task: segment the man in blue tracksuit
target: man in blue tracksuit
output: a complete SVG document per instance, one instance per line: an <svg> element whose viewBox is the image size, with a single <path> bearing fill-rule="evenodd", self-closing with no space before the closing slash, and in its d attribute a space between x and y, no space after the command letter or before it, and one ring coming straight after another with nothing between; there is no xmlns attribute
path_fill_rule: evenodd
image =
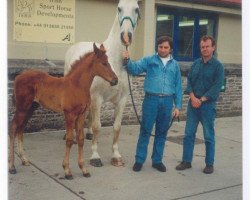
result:
<svg viewBox="0 0 250 200"><path fill-rule="evenodd" d="M200 41L201 58L197 59L192 65L188 75L187 82L187 87L186 91L190 97L187 110L187 117L185 131L185 135L183 143L183 152L182 161L177 167L176 165L176 170L183 170L191 168L191 164L193 157L193 153L196 134L198 124L200 121L203 127L203 132L205 141L206 153L205 162L206 166L203 171L205 174L209 174L213 173L214 169L213 165L214 163L215 151L215 138L214 123L216 112L216 101L219 95L224 79L224 69L222 64L212 55L215 50L215 40L210 36L203 36Z"/></svg>
<svg viewBox="0 0 250 200"><path fill-rule="evenodd" d="M166 171L166 167L162 162L163 155L167 134L167 130L173 114L174 117L179 116L179 111L182 107L182 85L180 69L177 63L172 57L171 53L173 46L172 39L166 36L162 36L157 41L157 54L145 57L137 61L130 60L128 51L123 52L123 58L128 59L127 68L129 74L138 75L142 73L146 73L144 84L145 97L142 106L142 123L140 128L140 132L136 150L135 161L133 168L136 172L141 170L142 166L146 159L147 155L147 150L150 137L154 125L155 123L155 136L152 155L152 166L159 171L164 172ZM173 110L173 105L175 106Z"/></svg>

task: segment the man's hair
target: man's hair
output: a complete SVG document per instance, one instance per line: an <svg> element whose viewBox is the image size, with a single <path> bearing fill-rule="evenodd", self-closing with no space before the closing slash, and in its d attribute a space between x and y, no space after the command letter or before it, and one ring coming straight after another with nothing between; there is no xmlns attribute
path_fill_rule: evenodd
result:
<svg viewBox="0 0 250 200"><path fill-rule="evenodd" d="M203 41L211 40L213 48L216 44L215 40L212 36L206 35L202 36L200 39L200 44L202 40Z"/></svg>
<svg viewBox="0 0 250 200"><path fill-rule="evenodd" d="M158 48L158 45L163 43L164 42L168 42L170 46L171 49L173 49L173 42L171 37L167 36L159 36L161 37L157 38L157 42L156 43Z"/></svg>

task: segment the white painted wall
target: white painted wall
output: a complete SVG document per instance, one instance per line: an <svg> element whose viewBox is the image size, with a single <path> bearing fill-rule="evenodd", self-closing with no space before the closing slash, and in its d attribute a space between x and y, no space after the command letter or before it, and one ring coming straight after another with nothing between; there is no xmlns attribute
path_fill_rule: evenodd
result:
<svg viewBox="0 0 250 200"><path fill-rule="evenodd" d="M218 25L217 47L217 55L221 62L226 63L238 63L236 64L242 63L242 32L241 17L238 17L230 15L220 15Z"/></svg>

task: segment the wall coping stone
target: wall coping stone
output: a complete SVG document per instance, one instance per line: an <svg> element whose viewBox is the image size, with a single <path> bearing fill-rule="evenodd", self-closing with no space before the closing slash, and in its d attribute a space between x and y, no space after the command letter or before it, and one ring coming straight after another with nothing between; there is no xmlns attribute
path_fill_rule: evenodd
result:
<svg viewBox="0 0 250 200"><path fill-rule="evenodd" d="M19 74L24 70L35 69L45 71L52 75L57 76L61 76L63 75L64 67L64 61L60 60L52 60L50 61L34 59L8 59L8 76L9 80L14 80L14 77ZM225 74L226 76L231 75L235 75L239 77L242 77L242 64L226 63L222 65L224 65ZM192 62L178 62L180 66L181 70L181 74L186 77L191 66ZM143 75L138 75L141 76L145 76L145 74L141 74ZM36 66L36 68L33 67Z"/></svg>
<svg viewBox="0 0 250 200"><path fill-rule="evenodd" d="M63 75L64 67L64 61L56 60L50 61L34 59L8 59L8 76L9 80L14 80L15 76L21 73L22 71L27 70L34 69L44 71L54 76L61 76ZM33 67L36 66L35 68Z"/></svg>

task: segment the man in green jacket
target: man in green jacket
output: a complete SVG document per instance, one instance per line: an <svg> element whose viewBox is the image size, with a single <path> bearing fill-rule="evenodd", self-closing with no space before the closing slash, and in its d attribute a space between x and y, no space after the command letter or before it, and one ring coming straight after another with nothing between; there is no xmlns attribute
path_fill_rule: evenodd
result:
<svg viewBox="0 0 250 200"><path fill-rule="evenodd" d="M214 122L216 114L216 101L219 95L224 79L224 70L223 66L213 55L215 48L215 40L210 36L203 36L200 41L201 58L197 59L192 65L188 75L187 82L187 86L186 93L189 94L190 98L187 109L187 118L185 130L185 135L183 143L183 154L182 161L177 167L176 165L176 170L183 170L191 168L191 164L193 157L193 153L197 128L200 121L203 127L204 140L205 138L206 153L205 162L206 166L203 171L204 173L209 174L213 173L214 169L215 145L215 139Z"/></svg>

